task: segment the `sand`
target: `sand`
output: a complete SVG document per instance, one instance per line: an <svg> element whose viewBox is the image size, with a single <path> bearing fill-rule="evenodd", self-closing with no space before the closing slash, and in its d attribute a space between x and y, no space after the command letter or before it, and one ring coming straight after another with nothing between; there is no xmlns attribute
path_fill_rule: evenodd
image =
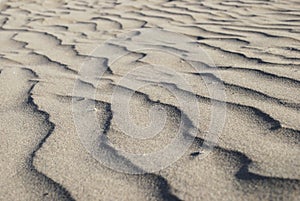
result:
<svg viewBox="0 0 300 201"><path fill-rule="evenodd" d="M260 1L256 0L204 1L189 0L179 1L155 0L146 1L114 0L109 1L29 0L19 1L1 0L0 5L0 114L0 167L0 200L300 200L300 47L300 3L296 0L280 0Z"/></svg>

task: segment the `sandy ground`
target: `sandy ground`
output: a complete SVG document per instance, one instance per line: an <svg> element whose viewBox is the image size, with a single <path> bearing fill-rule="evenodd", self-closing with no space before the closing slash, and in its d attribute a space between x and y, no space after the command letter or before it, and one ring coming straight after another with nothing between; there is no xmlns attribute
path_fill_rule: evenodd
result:
<svg viewBox="0 0 300 201"><path fill-rule="evenodd" d="M142 1L120 0L101 1L37 0L9 1L1 0L0 5L0 114L0 176L0 200L300 200L300 2L296 0L227 0L200 1L194 0L175 1L159 0ZM131 155L139 154L144 155L161 150L177 136L181 137L171 155L160 154L147 160L147 165ZM222 131L213 139L209 137L213 113L222 117L213 125ZM212 97L208 87L220 85L222 90ZM210 140L217 144L211 153L208 147ZM178 81L181 77L188 81L188 86ZM180 148L184 145L189 145L187 150L181 153ZM200 113L200 121L192 115ZM103 163L101 156L107 159L107 164ZM140 173L145 174L128 174L123 172ZM160 133L155 132L162 126Z"/></svg>

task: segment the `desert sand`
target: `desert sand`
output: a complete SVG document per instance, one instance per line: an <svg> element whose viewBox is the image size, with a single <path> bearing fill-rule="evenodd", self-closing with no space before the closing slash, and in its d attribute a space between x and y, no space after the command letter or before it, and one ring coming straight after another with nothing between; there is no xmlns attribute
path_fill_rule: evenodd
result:
<svg viewBox="0 0 300 201"><path fill-rule="evenodd" d="M300 200L300 10L300 2L296 0L202 0L185 0L181 1L161 0L134 1L126 0L88 1L84 0L1 0L0 5L0 114L0 172L0 200ZM175 144L166 155L167 144Z"/></svg>

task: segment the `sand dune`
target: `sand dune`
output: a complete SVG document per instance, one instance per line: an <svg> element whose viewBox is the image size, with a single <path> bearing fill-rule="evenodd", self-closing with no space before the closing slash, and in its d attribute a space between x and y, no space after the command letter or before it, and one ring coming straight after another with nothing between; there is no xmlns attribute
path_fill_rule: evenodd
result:
<svg viewBox="0 0 300 201"><path fill-rule="evenodd" d="M50 1L32 0L17 1L7 0L0 2L0 87L1 97L0 108L1 142L0 151L1 161L0 200L262 200L300 200L300 194L300 36L300 3L296 0L273 0L265 1L251 0L207 1L185 0L181 1L159 0L136 1L128 0L94 1L77 0L73 1L59 0ZM214 141L216 147L211 151L210 146ZM171 144L169 152L163 149Z"/></svg>

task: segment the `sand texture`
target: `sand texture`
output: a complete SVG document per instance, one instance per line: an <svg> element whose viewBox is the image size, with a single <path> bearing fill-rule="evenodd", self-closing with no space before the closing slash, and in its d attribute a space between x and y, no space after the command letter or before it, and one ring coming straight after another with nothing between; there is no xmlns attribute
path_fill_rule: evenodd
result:
<svg viewBox="0 0 300 201"><path fill-rule="evenodd" d="M144 1L122 0L93 1L81 0L0 0L0 160L0 200L198 200L300 200L300 0L148 0ZM136 154L146 155L161 150L175 138L179 132L181 142L174 145L172 154L151 156L146 165ZM212 114L217 116L214 128L222 132L214 138L209 138ZM208 147L209 141L217 142L212 152ZM212 96L209 90L212 86L220 90ZM178 80L183 79L188 80L188 86ZM184 146L188 146L187 150L180 152ZM160 129L159 134L152 132Z"/></svg>

